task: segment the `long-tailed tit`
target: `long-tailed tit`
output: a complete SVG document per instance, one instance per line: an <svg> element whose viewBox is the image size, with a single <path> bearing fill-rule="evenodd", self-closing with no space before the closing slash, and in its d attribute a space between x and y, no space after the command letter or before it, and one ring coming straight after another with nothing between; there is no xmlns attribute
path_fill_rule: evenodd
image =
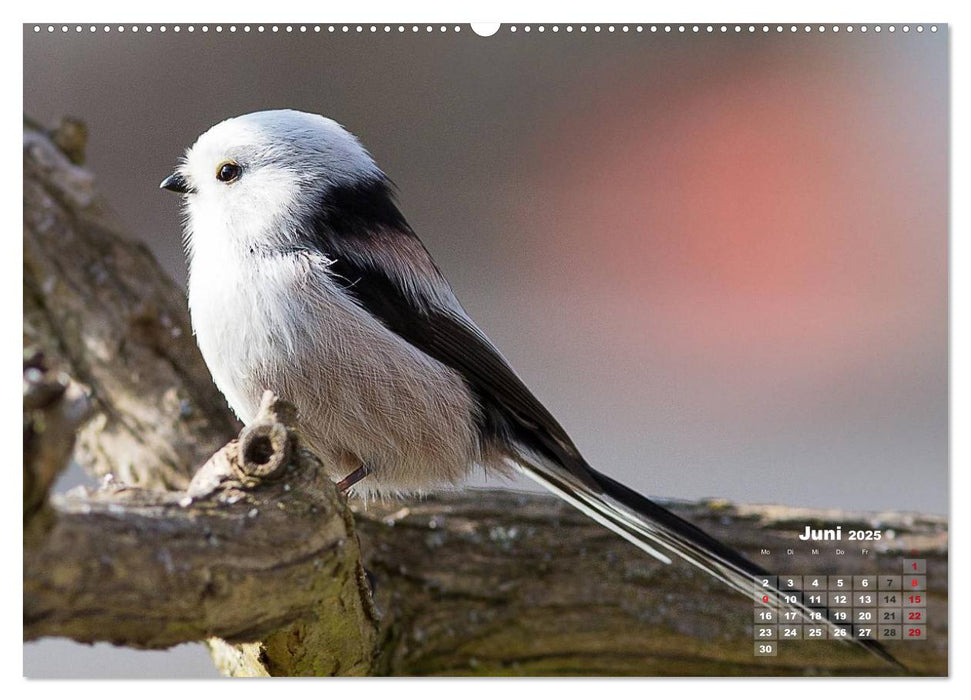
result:
<svg viewBox="0 0 971 700"><path fill-rule="evenodd" d="M391 183L356 138L330 119L295 110L256 112L219 123L198 138L178 168L160 186L185 195L190 307L194 333L216 384L243 422L252 421L263 391L269 388L298 406L302 436L343 487L374 493L408 493L462 481L476 465L493 474L518 470L651 555L667 563L676 554L749 597L754 597L763 570L692 524L591 467L562 428L463 309L447 281L396 205ZM876 653L887 655L877 643L858 640Z"/></svg>

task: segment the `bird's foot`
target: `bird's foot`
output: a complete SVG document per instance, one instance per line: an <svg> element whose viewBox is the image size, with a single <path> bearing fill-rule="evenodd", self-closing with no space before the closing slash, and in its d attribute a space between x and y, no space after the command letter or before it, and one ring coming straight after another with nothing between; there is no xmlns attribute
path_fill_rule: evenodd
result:
<svg viewBox="0 0 971 700"><path fill-rule="evenodd" d="M337 483L338 489L342 492L346 492L349 488L362 480L371 473L371 468L366 464L363 465L348 475Z"/></svg>

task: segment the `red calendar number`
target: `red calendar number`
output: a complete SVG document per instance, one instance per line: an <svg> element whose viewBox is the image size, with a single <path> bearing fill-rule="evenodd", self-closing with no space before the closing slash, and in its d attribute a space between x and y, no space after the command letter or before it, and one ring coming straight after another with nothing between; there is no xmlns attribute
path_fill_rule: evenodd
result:
<svg viewBox="0 0 971 700"><path fill-rule="evenodd" d="M922 620L922 613L919 611L912 611L908 613L908 619L911 620L918 621Z"/></svg>
<svg viewBox="0 0 971 700"><path fill-rule="evenodd" d="M921 635L921 629L917 628L909 628L908 631L908 636L911 637L920 637Z"/></svg>
<svg viewBox="0 0 971 700"><path fill-rule="evenodd" d="M922 600L922 596L919 594L913 594L908 597L911 604L919 604Z"/></svg>

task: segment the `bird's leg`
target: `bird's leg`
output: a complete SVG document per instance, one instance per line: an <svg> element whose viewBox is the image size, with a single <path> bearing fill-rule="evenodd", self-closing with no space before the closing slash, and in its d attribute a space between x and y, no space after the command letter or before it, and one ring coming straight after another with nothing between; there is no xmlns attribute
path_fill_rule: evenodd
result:
<svg viewBox="0 0 971 700"><path fill-rule="evenodd" d="M366 463L365 463L337 483L337 487L341 492L345 492L352 486L359 482L372 472L371 467Z"/></svg>

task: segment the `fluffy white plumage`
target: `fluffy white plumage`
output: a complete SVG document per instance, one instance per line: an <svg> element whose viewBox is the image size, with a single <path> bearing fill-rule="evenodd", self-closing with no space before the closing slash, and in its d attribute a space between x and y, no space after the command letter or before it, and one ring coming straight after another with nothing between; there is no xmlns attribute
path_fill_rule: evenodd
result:
<svg viewBox="0 0 971 700"><path fill-rule="evenodd" d="M371 492L419 491L435 483L454 483L462 479L481 457L473 425L474 403L460 376L410 345L360 309L345 290L350 282L329 273L332 258L317 250L294 250L296 233L326 200L327 190L383 176L356 138L331 119L289 110L254 113L221 122L202 135L188 151L178 171L192 193L186 199L186 241L189 258L189 305L196 339L216 383L242 421L251 421L263 390L271 389L298 405L304 437L327 464L335 479L342 478L367 461L375 471L361 486ZM225 162L238 163L243 172L236 182L220 182L215 175Z"/></svg>

